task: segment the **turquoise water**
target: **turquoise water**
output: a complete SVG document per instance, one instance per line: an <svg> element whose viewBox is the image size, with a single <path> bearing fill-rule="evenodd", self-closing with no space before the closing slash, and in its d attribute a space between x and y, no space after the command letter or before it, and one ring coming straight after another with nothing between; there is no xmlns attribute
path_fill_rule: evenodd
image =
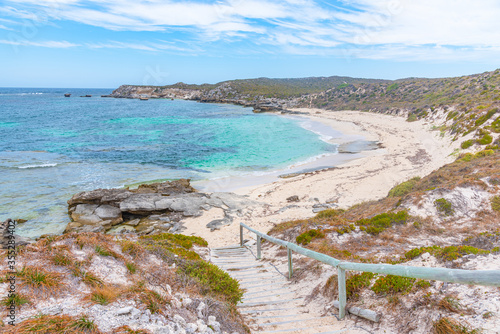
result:
<svg viewBox="0 0 500 334"><path fill-rule="evenodd" d="M18 228L18 233L29 236L36 236L46 233L60 233L68 222L66 201L77 192L101 188L119 187L148 181L187 178L194 180L205 180L230 175L242 175L282 168L321 154L335 153L336 147L320 139L319 135L300 127L300 121L271 114L253 114L250 108L221 104L204 104L191 101L151 100L146 101L123 99L101 98L100 94L109 94L112 90L80 89L32 89L0 88L0 130L2 134L0 142L0 220L21 218L30 220ZM72 97L64 98L63 93L72 93ZM91 98L78 97L91 93Z"/></svg>

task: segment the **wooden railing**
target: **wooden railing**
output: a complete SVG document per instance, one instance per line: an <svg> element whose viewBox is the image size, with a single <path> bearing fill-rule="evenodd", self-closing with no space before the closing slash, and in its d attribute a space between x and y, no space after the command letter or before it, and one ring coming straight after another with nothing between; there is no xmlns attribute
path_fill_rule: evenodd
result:
<svg viewBox="0 0 500 334"><path fill-rule="evenodd" d="M470 270L439 268L419 267L398 265L382 264L371 264L348 262L339 260L324 254L309 250L292 243L269 236L254 229L240 222L240 245L243 246L243 233L245 228L257 235L257 259L261 259L261 240L262 238L280 246L286 247L288 252L288 260L289 278L293 275L292 251L317 260L324 263L332 266L338 269L339 309L339 319L345 318L346 296L346 270L351 270L376 273L381 274L387 274L404 277L433 280L471 285L500 286L500 270Z"/></svg>

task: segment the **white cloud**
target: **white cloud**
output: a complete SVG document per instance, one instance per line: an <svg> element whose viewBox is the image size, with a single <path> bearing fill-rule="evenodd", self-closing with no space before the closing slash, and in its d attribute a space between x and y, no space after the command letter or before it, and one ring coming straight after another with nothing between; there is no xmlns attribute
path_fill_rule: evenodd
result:
<svg viewBox="0 0 500 334"><path fill-rule="evenodd" d="M68 48L81 46L78 44L76 44L65 41L41 41L15 40L0 40L0 44L3 44L17 46L34 46L38 47L57 48Z"/></svg>
<svg viewBox="0 0 500 334"><path fill-rule="evenodd" d="M246 40L260 46L264 44L282 49L286 52L296 54L338 55L349 51L354 57L377 59L439 59L450 57L466 59L497 56L500 48L500 3L496 0L417 0L342 0L332 3L325 0L214 0L210 1L150 0L30 0L7 0L8 6L0 7L0 15L10 18L30 19L34 14L50 20L72 21L116 31L182 31L192 44L187 50L201 50L205 45L218 40L225 42ZM187 48L181 44L171 45L146 40L139 43L131 41L88 43L84 45L94 48L123 48L150 51L166 50L184 52ZM0 25L0 29L10 29L11 22Z"/></svg>

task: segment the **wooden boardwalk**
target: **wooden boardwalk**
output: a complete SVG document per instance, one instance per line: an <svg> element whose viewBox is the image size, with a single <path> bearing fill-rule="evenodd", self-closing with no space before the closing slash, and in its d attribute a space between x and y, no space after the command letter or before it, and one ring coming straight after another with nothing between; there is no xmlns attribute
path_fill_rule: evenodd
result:
<svg viewBox="0 0 500 334"><path fill-rule="evenodd" d="M319 310L310 309L304 302L305 294L297 289L292 283L265 260L257 260L248 248L237 245L221 248L211 249L211 261L239 281L241 287L245 292L242 300L238 306L240 312L253 333L301 333L305 334L350 333L367 333L358 329L350 329L346 327L346 321L338 321L335 316L321 316Z"/></svg>

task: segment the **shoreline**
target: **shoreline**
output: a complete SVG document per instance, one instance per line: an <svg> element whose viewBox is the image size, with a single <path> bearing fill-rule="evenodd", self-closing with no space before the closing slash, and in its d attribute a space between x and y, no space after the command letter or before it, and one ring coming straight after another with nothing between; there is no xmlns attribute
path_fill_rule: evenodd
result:
<svg viewBox="0 0 500 334"><path fill-rule="evenodd" d="M272 183L281 179L303 174L313 173L322 170L334 168L338 166L373 153L368 153L377 149L373 135L363 130L354 127L344 132L344 129L339 130L339 126L335 127L325 123L320 120L298 115L278 114L275 116L291 119L298 122L298 125L304 129L317 135L321 141L336 147L335 152L328 153L324 153L306 158L286 165L263 171L250 171L243 174L237 173L232 174L230 173L213 178L192 181L192 185L201 192L233 192L244 195L246 190Z"/></svg>
<svg viewBox="0 0 500 334"><path fill-rule="evenodd" d="M211 247L225 246L237 243L239 239L239 221L263 232L269 231L275 224L296 219L304 219L314 216L313 207L331 207L346 208L361 202L383 198L393 186L416 176L422 177L454 160L452 154L459 144L446 137L440 137L439 132L431 130L431 124L424 120L408 123L404 117L381 114L353 111L328 111L320 109L301 108L294 110L302 112L300 118L321 123L347 136L362 136L368 140L377 141L382 145L382 149L362 152L361 156L346 161L334 168L318 170L288 178L283 178L264 184L240 187L233 192L263 203L262 207L249 209L240 214L240 220L213 232L206 228L206 224L215 219L221 219L221 212L211 210L200 217L183 220L183 233L187 235L196 235L205 238ZM288 202L287 198L298 195L299 202Z"/></svg>

